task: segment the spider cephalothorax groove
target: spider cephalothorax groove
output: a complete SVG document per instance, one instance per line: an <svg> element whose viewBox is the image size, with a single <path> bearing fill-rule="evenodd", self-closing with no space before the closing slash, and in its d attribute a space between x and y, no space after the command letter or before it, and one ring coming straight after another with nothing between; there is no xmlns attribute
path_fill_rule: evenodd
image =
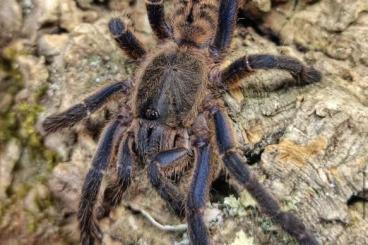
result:
<svg viewBox="0 0 368 245"><path fill-rule="evenodd" d="M120 19L114 18L109 23L109 29L117 43L130 58L138 61L138 68L133 79L114 83L104 88L63 112L47 117L43 123L43 128L49 133L72 126L102 107L113 97L132 95L127 103L121 106L120 112L105 128L100 138L91 167L85 179L78 214L82 244L91 244L100 240L102 235L95 217L99 218L106 217L114 206L119 204L125 191L130 185L134 168L138 163L146 169L149 180L161 196L176 213L186 217L191 244L211 244L202 216L209 191L209 187L218 173L218 165L221 161L231 175L244 186L259 204L262 210L302 244L319 244L314 235L308 231L300 219L289 212L282 211L277 201L264 188L250 171L245 159L237 152L237 146L221 97L226 88L236 83L243 77L257 69L281 69L289 72L303 85L320 81L321 77L320 73L312 67L307 67L292 57L270 55L266 54L243 56L222 70L220 65L230 45L238 8L238 0L221 0L219 5L215 0L177 0L173 19L165 18L163 0L147 0L146 4L148 16L151 26L160 42L156 51L147 51L140 42ZM180 192L176 185L167 178L167 169L174 168L181 169L183 165L193 167L191 182L187 195ZM112 160L116 161L117 178L105 188L101 206L94 210L104 171ZM193 161L192 165L187 163Z"/></svg>

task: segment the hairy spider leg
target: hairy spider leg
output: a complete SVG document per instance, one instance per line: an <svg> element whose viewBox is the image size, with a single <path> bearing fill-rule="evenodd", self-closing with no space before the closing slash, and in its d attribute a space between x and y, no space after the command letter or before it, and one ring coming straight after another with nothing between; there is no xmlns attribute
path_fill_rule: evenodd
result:
<svg viewBox="0 0 368 245"><path fill-rule="evenodd" d="M235 27L237 16L239 1L237 0L221 0L220 4L217 30L215 35L214 40L210 48L210 52L215 60L221 59L224 53L231 43L232 37L233 32Z"/></svg>
<svg viewBox="0 0 368 245"><path fill-rule="evenodd" d="M288 56L271 55L263 54L257 55L251 55L242 57L236 60L221 72L221 83L227 85L231 85L236 83L242 78L255 70L260 69L278 69L285 70L291 73L296 80L301 84L299 85L304 85L319 82L322 76L321 73L312 67L308 67L304 65L296 59Z"/></svg>
<svg viewBox="0 0 368 245"><path fill-rule="evenodd" d="M110 183L106 188L103 195L103 200L101 206L97 210L97 219L101 219L108 216L112 209L116 207L121 201L124 193L131 183L132 172L132 168L133 162L135 158L132 147L133 147L134 137L133 135L129 135L125 140L121 141L119 145L117 161L116 165L117 171L117 177L114 182Z"/></svg>
<svg viewBox="0 0 368 245"><path fill-rule="evenodd" d="M146 52L141 43L135 36L119 18L113 18L109 21L108 26L110 31L113 37L121 49L124 50L127 55L131 58L135 60L142 58L146 53Z"/></svg>
<svg viewBox="0 0 368 245"><path fill-rule="evenodd" d="M150 25L152 29L156 35L159 39L166 39L172 37L172 32L171 28L167 23L165 19L165 14L163 0L146 0L146 5L147 13Z"/></svg>
<svg viewBox="0 0 368 245"><path fill-rule="evenodd" d="M131 121L131 115L119 115L116 119L109 123L105 128L99 141L98 146L92 161L92 165L86 176L82 189L81 197L77 217L78 217L81 233L81 243L84 245L94 244L94 240L101 240L102 235L94 215L94 207L98 194L104 173L112 158L116 143L117 136L121 135L122 131Z"/></svg>
<svg viewBox="0 0 368 245"><path fill-rule="evenodd" d="M124 93L122 94L127 95L132 87L132 81L128 80L117 82L107 86L101 89L85 99L84 99L82 103L77 104L66 110L60 113L52 115L48 117L43 121L42 126L46 133L50 133L55 132L63 128L71 127L85 118L91 113L95 112L103 106L115 95L119 93Z"/></svg>
<svg viewBox="0 0 368 245"><path fill-rule="evenodd" d="M246 163L235 150L235 140L233 139L233 135L231 131L231 127L228 121L220 110L216 110L212 112L216 130L216 135L219 151L222 156L222 159L226 167L229 171L248 191L259 204L262 210L275 221L280 224L283 229L298 240L299 243L303 245L317 245L319 244L313 234L308 231L300 219L291 213L282 211L278 203L272 195L268 193L262 185L257 181L256 177L250 170Z"/></svg>
<svg viewBox="0 0 368 245"><path fill-rule="evenodd" d="M160 170L169 167L173 167L173 165L180 163L180 160L188 156L188 149L181 147L158 153L149 164L148 171L148 177L151 183L160 195L166 201L176 214L180 217L184 216L184 199L185 199L183 195L174 184L173 184L162 174Z"/></svg>
<svg viewBox="0 0 368 245"><path fill-rule="evenodd" d="M208 236L207 228L203 219L203 214L206 204L207 195L209 192L209 182L211 170L211 155L212 151L207 139L199 138L195 143L195 151L196 155L194 175L193 175L191 184L189 192L187 197L186 208L186 217L188 225L188 232L190 239L192 245L206 245L210 244Z"/></svg>

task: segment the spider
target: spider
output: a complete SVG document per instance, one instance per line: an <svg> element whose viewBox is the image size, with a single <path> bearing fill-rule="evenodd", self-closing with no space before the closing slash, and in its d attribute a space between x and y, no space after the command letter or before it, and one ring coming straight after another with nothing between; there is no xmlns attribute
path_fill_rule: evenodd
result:
<svg viewBox="0 0 368 245"><path fill-rule="evenodd" d="M110 32L121 49L131 58L137 61L139 65L133 79L116 82L100 90L63 112L49 116L43 122L43 128L48 134L67 127L71 127L102 107L113 97L132 95L127 103L122 104L119 112L105 127L99 141L91 166L84 180L79 207L78 216L82 244L93 244L101 241L102 235L97 220L109 215L110 211L119 204L125 191L129 187L135 169L139 167L145 169L150 182L159 194L178 215L185 216L191 244L210 245L210 240L203 216L210 186L219 173L219 164L223 164L225 168L240 184L244 186L259 204L263 212L268 215L301 244L319 244L316 238L305 226L300 219L291 213L282 211L277 201L258 181L255 175L251 173L246 160L238 151L230 123L221 96L231 86L247 75L258 69L281 69L289 72L303 85L319 82L322 75L312 67L308 67L292 57L263 54L244 56L222 69L221 64L231 43L239 4L239 0L222 0L218 2L213 0L177 0L172 18L165 18L163 0L145 0L149 22L159 41L157 50L148 52L120 18L112 18L108 25ZM172 169L181 171L189 166L192 172L189 189L186 193L182 193L176 184L171 181L169 174ZM112 160L116 163L117 178L108 184L103 194L101 205L97 209L95 206L104 172Z"/></svg>

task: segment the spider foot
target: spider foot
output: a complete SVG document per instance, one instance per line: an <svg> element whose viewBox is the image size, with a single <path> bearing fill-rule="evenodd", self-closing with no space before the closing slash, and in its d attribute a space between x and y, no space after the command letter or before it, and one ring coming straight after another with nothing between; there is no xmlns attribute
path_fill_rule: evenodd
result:
<svg viewBox="0 0 368 245"><path fill-rule="evenodd" d="M97 220L103 219L104 218L108 216L110 212L110 209L106 208L105 207L101 205L101 206L98 207L96 211L96 216Z"/></svg>
<svg viewBox="0 0 368 245"><path fill-rule="evenodd" d="M50 133L55 132L61 128L68 127L70 127L74 125L85 117L87 116L87 109L85 105L81 103L76 105L61 113L49 116L43 121L42 126L44 130L46 133Z"/></svg>
<svg viewBox="0 0 368 245"><path fill-rule="evenodd" d="M102 88L93 94L83 100L83 102L75 105L60 113L49 116L43 121L42 126L43 129L47 134L55 132L63 128L71 127L78 123L87 117L92 113L96 111L102 107L115 95L121 93L126 95L132 87L132 81L128 80L124 80L122 81L116 82Z"/></svg>
<svg viewBox="0 0 368 245"><path fill-rule="evenodd" d="M97 220L99 220L109 216L111 210L119 204L122 198L123 192L124 192L126 188L125 187L122 191L121 186L122 185L113 185L105 189L103 203L99 206L98 207L96 211L96 216ZM127 183L125 186L129 185L131 183Z"/></svg>
<svg viewBox="0 0 368 245"><path fill-rule="evenodd" d="M108 26L111 33L113 37L121 49L123 49L128 55L129 56L134 59L138 59L145 55L146 52L141 43L122 21L118 18L112 18L109 22Z"/></svg>
<svg viewBox="0 0 368 245"><path fill-rule="evenodd" d="M303 80L303 84L310 84L318 82L322 79L322 74L317 70L312 67L303 67L301 71L298 75L292 75L298 80L299 78L302 82Z"/></svg>
<svg viewBox="0 0 368 245"><path fill-rule="evenodd" d="M93 221L88 224L83 224L81 228L81 237L80 237L82 245L92 245L101 243L103 235L96 221Z"/></svg>
<svg viewBox="0 0 368 245"><path fill-rule="evenodd" d="M296 216L291 213L285 212L281 212L280 214L275 217L275 218L287 232L293 236L298 240L300 244L305 245L317 245L319 244L315 237L307 231L306 227L305 226Z"/></svg>

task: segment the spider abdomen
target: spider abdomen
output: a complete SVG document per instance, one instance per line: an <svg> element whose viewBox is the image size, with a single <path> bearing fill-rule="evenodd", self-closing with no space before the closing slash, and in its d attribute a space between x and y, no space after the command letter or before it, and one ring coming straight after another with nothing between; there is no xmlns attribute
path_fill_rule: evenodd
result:
<svg viewBox="0 0 368 245"><path fill-rule="evenodd" d="M142 73L137 91L136 104L136 115L141 118L149 120L155 120L163 124L170 126L184 126L190 124L197 113L198 97L199 99L205 85L205 74L203 62L193 55L188 53L171 51L162 53L154 57L148 64Z"/></svg>

